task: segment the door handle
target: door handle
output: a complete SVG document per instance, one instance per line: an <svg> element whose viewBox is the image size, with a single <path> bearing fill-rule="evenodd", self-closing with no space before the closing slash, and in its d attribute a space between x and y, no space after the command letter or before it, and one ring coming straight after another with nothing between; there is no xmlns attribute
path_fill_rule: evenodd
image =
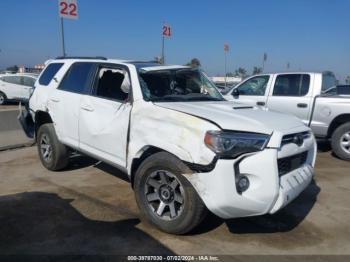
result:
<svg viewBox="0 0 350 262"><path fill-rule="evenodd" d="M299 103L298 102L297 107L302 108L307 108L308 105L305 103Z"/></svg>
<svg viewBox="0 0 350 262"><path fill-rule="evenodd" d="M52 102L56 102L56 103L61 101L57 98L52 98L50 99Z"/></svg>
<svg viewBox="0 0 350 262"><path fill-rule="evenodd" d="M90 112L94 111L94 108L88 105L81 105L81 109L86 111Z"/></svg>
<svg viewBox="0 0 350 262"><path fill-rule="evenodd" d="M259 106L265 106L265 102L259 101L255 103Z"/></svg>

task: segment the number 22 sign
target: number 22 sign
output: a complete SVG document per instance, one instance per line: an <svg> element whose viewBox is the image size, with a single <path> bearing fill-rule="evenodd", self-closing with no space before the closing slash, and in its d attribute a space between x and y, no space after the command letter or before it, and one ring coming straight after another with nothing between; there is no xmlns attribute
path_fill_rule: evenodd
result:
<svg viewBox="0 0 350 262"><path fill-rule="evenodd" d="M78 13L77 0L58 0L59 8L59 16L65 18L74 19L78 19Z"/></svg>

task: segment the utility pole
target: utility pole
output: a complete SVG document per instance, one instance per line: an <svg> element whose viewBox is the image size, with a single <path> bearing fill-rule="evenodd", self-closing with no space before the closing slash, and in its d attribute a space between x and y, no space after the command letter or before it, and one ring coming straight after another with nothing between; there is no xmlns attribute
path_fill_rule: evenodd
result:
<svg viewBox="0 0 350 262"><path fill-rule="evenodd" d="M65 45L64 30L64 26L63 17L60 18L61 29L61 33L62 47L62 54L64 58L66 56Z"/></svg>
<svg viewBox="0 0 350 262"><path fill-rule="evenodd" d="M164 49L165 43L165 37L170 38L172 34L170 25L169 25L165 23L163 23L162 32L162 42L161 59L161 64L165 64L165 53Z"/></svg>
<svg viewBox="0 0 350 262"><path fill-rule="evenodd" d="M267 53L265 52L263 56L262 70L263 73L264 71L264 69L265 63L267 59Z"/></svg>
<svg viewBox="0 0 350 262"><path fill-rule="evenodd" d="M225 89L227 86L227 54L229 51L229 45L230 44L226 43L224 45L224 51L225 67Z"/></svg>
<svg viewBox="0 0 350 262"><path fill-rule="evenodd" d="M161 58L161 64L165 64L165 59L164 48L165 38L163 33L162 36L162 43Z"/></svg>
<svg viewBox="0 0 350 262"><path fill-rule="evenodd" d="M62 54L64 58L66 55L65 41L64 32L64 23L63 19L78 19L78 9L77 0L58 0L58 12L60 19L61 34L62 48Z"/></svg>

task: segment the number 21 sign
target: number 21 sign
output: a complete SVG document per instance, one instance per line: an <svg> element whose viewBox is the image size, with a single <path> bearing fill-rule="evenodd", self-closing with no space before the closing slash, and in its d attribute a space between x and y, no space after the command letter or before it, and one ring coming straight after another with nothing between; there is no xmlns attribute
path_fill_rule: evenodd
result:
<svg viewBox="0 0 350 262"><path fill-rule="evenodd" d="M78 13L77 0L58 0L59 8L59 16L64 18L73 19L78 19Z"/></svg>

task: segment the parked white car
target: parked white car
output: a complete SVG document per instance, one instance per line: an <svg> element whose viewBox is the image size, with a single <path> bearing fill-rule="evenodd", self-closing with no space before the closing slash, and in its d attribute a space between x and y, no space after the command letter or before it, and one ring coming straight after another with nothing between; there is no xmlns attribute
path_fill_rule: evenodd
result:
<svg viewBox="0 0 350 262"><path fill-rule="evenodd" d="M255 75L247 79L228 92L224 97L228 100L272 110L280 112L294 115L301 119L306 125L310 126L318 140L331 140L332 150L339 158L350 161L350 96L345 94L344 90L336 87L336 80L334 74L330 72L316 73L318 72L285 72L283 73L275 73Z"/></svg>
<svg viewBox="0 0 350 262"><path fill-rule="evenodd" d="M110 164L128 173L142 217L166 232L180 234L188 232L200 223L208 210L223 218L241 217L275 213L296 198L309 184L313 176L316 153L316 143L310 129L295 117L270 112L225 101L220 93L202 70L183 66L164 66L152 63L105 59L64 58L50 61L38 80L27 111L21 112L20 121L27 134L36 137L38 152L42 163L48 170L58 170L67 167L70 151L78 151Z"/></svg>
<svg viewBox="0 0 350 262"><path fill-rule="evenodd" d="M32 74L4 74L0 76L0 106L8 101L27 101L33 91L34 85L38 75Z"/></svg>

